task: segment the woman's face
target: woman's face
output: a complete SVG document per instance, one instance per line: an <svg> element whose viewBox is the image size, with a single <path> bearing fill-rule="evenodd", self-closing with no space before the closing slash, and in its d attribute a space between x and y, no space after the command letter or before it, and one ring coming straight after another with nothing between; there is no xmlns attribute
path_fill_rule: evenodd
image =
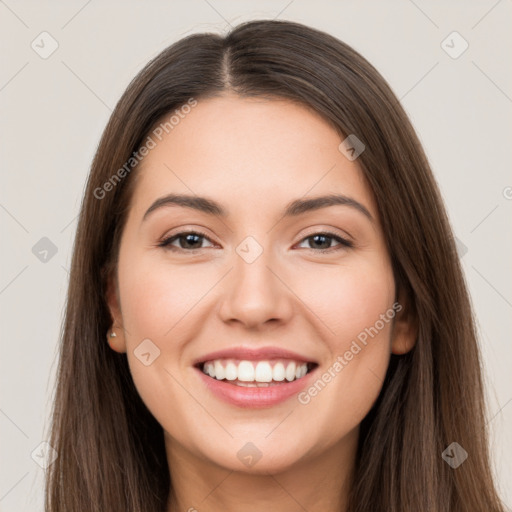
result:
<svg viewBox="0 0 512 512"><path fill-rule="evenodd" d="M391 352L406 352L412 342L395 300L395 284L376 205L357 163L339 149L342 139L321 117L304 107L284 100L244 99L230 95L200 101L155 143L135 172L140 173L121 240L117 278L118 298L110 287L109 302L117 334L112 347L126 353L134 382L143 401L164 429L168 454L186 454L198 461L233 470L260 473L280 471L326 454L355 449L359 425L380 392ZM338 203L308 203L322 196L340 196ZM164 200L171 195L187 197L188 204ZM214 210L202 198L216 204Z"/></svg>

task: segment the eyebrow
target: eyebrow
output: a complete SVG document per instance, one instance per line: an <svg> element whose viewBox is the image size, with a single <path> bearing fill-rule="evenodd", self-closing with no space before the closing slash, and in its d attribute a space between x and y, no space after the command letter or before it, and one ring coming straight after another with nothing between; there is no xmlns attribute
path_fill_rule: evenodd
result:
<svg viewBox="0 0 512 512"><path fill-rule="evenodd" d="M332 194L306 199L297 199L290 202L284 209L283 217L294 217L302 214L331 206L342 205L351 207L363 214L372 222L374 220L368 209L359 202L354 199L344 195L336 194ZM169 194L155 200L145 213L143 217L142 221L146 220L151 213L156 210L163 207L174 206L189 208L211 215L218 216L224 218L228 217L228 211L219 203L211 199L199 196L182 194Z"/></svg>

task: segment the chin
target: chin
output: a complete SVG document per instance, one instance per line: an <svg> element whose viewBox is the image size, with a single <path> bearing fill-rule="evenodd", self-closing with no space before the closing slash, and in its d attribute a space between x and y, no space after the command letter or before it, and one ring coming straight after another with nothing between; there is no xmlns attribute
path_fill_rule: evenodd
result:
<svg viewBox="0 0 512 512"><path fill-rule="evenodd" d="M227 470L245 474L258 475L279 474L291 469L294 466L301 463L305 455L303 452L297 452L297 443L291 443L288 449L283 448L282 443L277 440L273 442L268 440L256 441L253 442L249 441L244 442L236 441L229 443L231 444L218 445L216 453L203 453L214 464Z"/></svg>

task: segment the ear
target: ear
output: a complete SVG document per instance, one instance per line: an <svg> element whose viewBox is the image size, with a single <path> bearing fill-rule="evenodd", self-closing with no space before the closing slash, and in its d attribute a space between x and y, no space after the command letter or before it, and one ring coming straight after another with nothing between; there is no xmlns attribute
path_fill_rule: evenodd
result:
<svg viewBox="0 0 512 512"><path fill-rule="evenodd" d="M397 311L393 325L393 329L391 337L391 352L396 355L402 355L410 351L415 346L418 334L417 317L412 307L410 307L403 291L400 291L398 295L396 311Z"/></svg>
<svg viewBox="0 0 512 512"><path fill-rule="evenodd" d="M115 272L111 272L107 278L106 295L106 299L112 320L112 325L107 333L107 340L111 348L118 353L124 353L127 351L126 347L125 330L124 330L122 314L120 309L119 292ZM115 333L115 337L111 337L111 332Z"/></svg>

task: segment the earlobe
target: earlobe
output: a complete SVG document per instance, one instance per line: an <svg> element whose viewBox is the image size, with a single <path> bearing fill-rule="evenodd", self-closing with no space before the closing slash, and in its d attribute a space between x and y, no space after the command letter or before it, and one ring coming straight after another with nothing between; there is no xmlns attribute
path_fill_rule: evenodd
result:
<svg viewBox="0 0 512 512"><path fill-rule="evenodd" d="M124 332L123 321L119 303L119 300L116 283L114 278L111 274L107 280L106 299L112 321L112 325L106 334L107 341L111 349L119 353L126 353L126 342Z"/></svg>
<svg viewBox="0 0 512 512"><path fill-rule="evenodd" d="M410 351L415 345L417 337L417 330L413 321L403 318L397 318L394 323L392 335L391 352L396 355L401 355Z"/></svg>
<svg viewBox="0 0 512 512"><path fill-rule="evenodd" d="M415 313L409 305L402 293L401 292L399 303L403 305L401 309L397 314L394 320L391 343L391 352L396 355L402 355L412 350L416 343L418 333L417 318Z"/></svg>

